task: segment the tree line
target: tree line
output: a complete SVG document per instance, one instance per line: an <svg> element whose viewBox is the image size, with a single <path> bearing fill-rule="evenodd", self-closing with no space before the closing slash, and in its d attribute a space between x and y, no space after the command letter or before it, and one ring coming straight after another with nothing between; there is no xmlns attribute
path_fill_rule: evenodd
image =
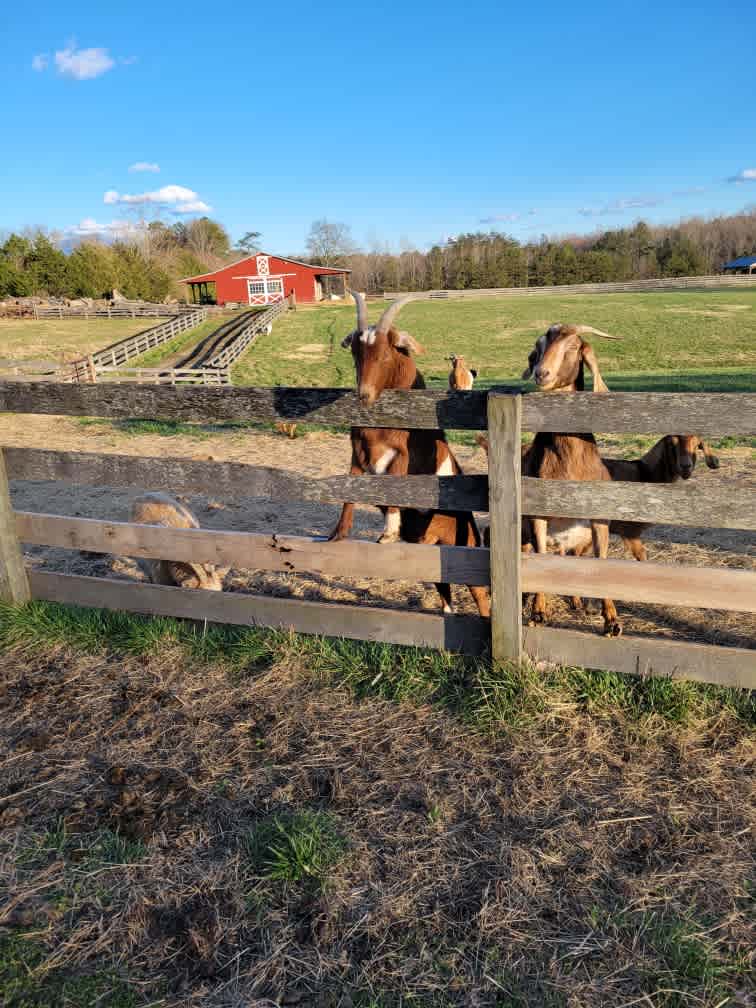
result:
<svg viewBox="0 0 756 1008"><path fill-rule="evenodd" d="M330 264L337 261L351 268L354 288L372 293L391 291L542 286L582 283L620 282L655 278L717 274L725 262L741 255L756 254L756 208L734 215L711 219L691 218L673 226L651 226L642 221L628 227L588 235L541 239L537 242L520 243L516 239L497 232L464 234L423 252L410 249L397 254L377 249L366 253L347 248L341 256L329 255Z"/></svg>
<svg viewBox="0 0 756 1008"><path fill-rule="evenodd" d="M64 253L50 235L40 232L29 235L11 234L0 246L0 299L33 296L104 298L116 290L127 298L159 302L170 296L183 297L186 291L177 281L182 277L199 274L220 267L231 255L230 240L222 226L208 218L198 218L187 223L179 222L170 227L159 221L152 222L136 237L117 240L110 244L90 239L82 241L68 254Z"/></svg>
<svg viewBox="0 0 756 1008"><path fill-rule="evenodd" d="M352 240L348 226L323 219L314 222L306 242L307 254L291 256L325 266L344 265L352 270L352 287L369 292L416 290L513 287L626 281L662 277L706 275L718 272L726 261L744 254L756 254L756 207L737 214L709 219L692 218L671 226L652 226L640 221L631 227L524 243L498 232L464 234L424 251L409 249L397 253L386 249L360 250ZM85 239L67 255L48 234L10 235L0 246L0 299L35 295L76 298L108 296L115 288L126 297L160 302L168 296L186 297L185 288L177 282L184 277L208 272L258 249L259 232L249 231L233 246L225 229L217 222L205 217L169 226L154 220L135 236L108 243Z"/></svg>

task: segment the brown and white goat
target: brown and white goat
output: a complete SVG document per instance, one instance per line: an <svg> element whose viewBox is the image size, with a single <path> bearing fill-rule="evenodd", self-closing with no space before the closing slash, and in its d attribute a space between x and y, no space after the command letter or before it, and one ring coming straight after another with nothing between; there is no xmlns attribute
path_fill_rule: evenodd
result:
<svg viewBox="0 0 756 1008"><path fill-rule="evenodd" d="M702 450L707 468L719 469L719 460L704 441L696 435L665 435L642 458L635 460L602 459L613 481L630 482L671 483L680 479L687 480L692 476L697 460L697 450ZM610 532L621 537L625 546L637 561L645 561L647 557L646 546L640 541L643 534L652 523L612 520L610 524ZM575 555L580 556L586 553L591 543L587 542L575 548Z"/></svg>
<svg viewBox="0 0 756 1008"><path fill-rule="evenodd" d="M423 349L408 333L396 330L393 323L399 311L412 297L407 295L391 303L374 326L368 325L366 304L361 294L353 293L357 309L357 326L342 342L342 347L350 347L354 360L359 398L362 406L373 406L383 391L390 389L423 389L426 385L410 353L420 353ZM372 474L404 475L411 474L455 475L460 470L449 448L443 430L407 430L388 428L352 427L351 432L352 456L349 475ZM385 516L385 529L378 542L386 543L398 541L400 537L400 509L393 507L380 507ZM345 503L338 523L329 538L338 541L349 535L353 521L353 503Z"/></svg>
<svg viewBox="0 0 756 1008"><path fill-rule="evenodd" d="M593 375L593 391L599 393L609 391L600 374L596 356L591 346L582 339L583 334L592 333L607 338L615 338L591 326L552 325L536 342L522 379L534 379L540 390L554 393L584 391L584 366L588 367ZM601 458L594 435L538 432L529 450L523 452L521 473L525 476L558 480L610 481L611 475ZM607 558L610 522L596 519L550 518L528 516L536 552L545 554L550 544L563 554L582 544L589 527L594 553L599 558ZM602 602L605 635L620 636L622 627L613 601L606 597ZM546 622L546 597L542 592L535 595L531 617L533 622Z"/></svg>
<svg viewBox="0 0 756 1008"><path fill-rule="evenodd" d="M474 381L477 377L477 370L467 368L464 357L453 354L448 358L453 366L448 378L450 390L471 391L473 388Z"/></svg>
<svg viewBox="0 0 756 1008"><path fill-rule="evenodd" d="M136 561L152 583L194 589L221 591L223 578L230 568L217 568L212 564L205 564L157 559L140 559ZM130 514L130 522L176 528L200 528L197 519L189 509L165 493L155 492L142 495L133 502Z"/></svg>
<svg viewBox="0 0 756 1008"><path fill-rule="evenodd" d="M426 385L411 355L423 350L408 333L395 329L394 323L399 311L413 296L404 296L391 303L374 326L368 325L366 304L361 294L353 292L357 313L357 326L342 342L342 347L350 347L354 360L358 393L362 406L373 406L383 391L390 389L423 389ZM349 474L428 475L453 476L461 473L461 469L449 447L443 430L352 427L351 432L352 456ZM449 544L480 545L480 538L471 512L447 512L433 511L423 514L414 510L381 506L385 519L385 529L378 542L387 543L402 540L427 544ZM354 503L345 502L339 520L329 539L338 541L349 535L353 522ZM490 615L490 601L486 589L470 587L471 592L482 616ZM447 612L451 604L448 584L436 584Z"/></svg>

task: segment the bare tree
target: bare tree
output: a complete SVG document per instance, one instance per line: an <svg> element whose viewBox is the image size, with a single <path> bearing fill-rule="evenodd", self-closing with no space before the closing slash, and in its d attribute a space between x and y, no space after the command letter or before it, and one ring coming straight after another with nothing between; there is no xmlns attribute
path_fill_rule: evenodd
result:
<svg viewBox="0 0 756 1008"><path fill-rule="evenodd" d="M328 266L341 265L344 258L354 253L356 248L348 225L323 218L313 222L306 243L308 255L317 265Z"/></svg>

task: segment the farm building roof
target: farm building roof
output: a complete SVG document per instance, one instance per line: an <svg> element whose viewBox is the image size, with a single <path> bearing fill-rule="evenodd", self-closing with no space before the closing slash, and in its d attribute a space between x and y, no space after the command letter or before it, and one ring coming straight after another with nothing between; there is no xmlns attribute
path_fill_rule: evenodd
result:
<svg viewBox="0 0 756 1008"><path fill-rule="evenodd" d="M199 275L183 278L178 282L202 282L207 281L217 274L228 269L233 266L256 259L258 254L267 255L273 258L289 263L309 269L317 273L351 273L350 269L342 267L327 267L319 266L292 259L292 258L266 253L254 253L240 259L224 265L213 271Z"/></svg>
<svg viewBox="0 0 756 1008"><path fill-rule="evenodd" d="M726 269L730 269L745 268L750 266L756 264L756 255L749 256L741 256L725 264L723 268Z"/></svg>

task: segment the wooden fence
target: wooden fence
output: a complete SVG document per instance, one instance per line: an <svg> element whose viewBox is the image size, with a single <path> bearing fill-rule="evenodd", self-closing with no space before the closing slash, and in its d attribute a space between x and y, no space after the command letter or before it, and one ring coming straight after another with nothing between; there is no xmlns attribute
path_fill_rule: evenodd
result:
<svg viewBox="0 0 756 1008"><path fill-rule="evenodd" d="M39 319L50 318L89 317L125 318L174 316L197 306L189 306L182 304L117 303L111 306L98 307L87 305L57 305L35 306L33 310L35 318Z"/></svg>
<svg viewBox="0 0 756 1008"><path fill-rule="evenodd" d="M413 292L418 299L451 299L506 296L532 297L549 294L570 295L674 290L701 290L731 288L743 288L756 290L756 276L728 276L717 275L711 276L653 279L626 282L606 283L594 283L546 286L532 286L508 288L445 290L423 291ZM393 300L402 295L402 292L387 292L383 294L384 299Z"/></svg>
<svg viewBox="0 0 756 1008"><path fill-rule="evenodd" d="M107 368L118 369L137 356L165 343L184 332L201 324L207 317L205 309L196 308L191 311L172 316L167 321L115 342L83 358L78 359L70 363L70 380L80 382L95 381L98 373Z"/></svg>
<svg viewBox="0 0 756 1008"><path fill-rule="evenodd" d="M635 637L604 638L597 634L542 627L522 628L521 592L538 591L756 613L756 574L748 570L520 555L521 513L606 518L756 530L756 501L752 485L716 480L665 485L547 481L520 476L521 430L651 434L695 430L702 436L756 434L756 394L521 394L505 388L484 392L387 391L373 408L364 409L354 393L345 389L128 387L0 382L0 412L197 421L254 419L415 428L489 429L490 476L345 476L315 479L277 469L235 463L9 448L0 453L0 596L19 603L29 598L221 622L289 628L302 632L434 647L477 654L491 650L497 661L518 660L523 652L553 662L648 675L670 675L735 686L756 688L756 650ZM491 510L491 549L326 541L270 534L175 529L11 511L7 478L209 494L222 500L252 497L456 509ZM464 615L440 615L232 593L215 593L24 569L21 542L127 555L230 564L242 568L492 586L492 621Z"/></svg>
<svg viewBox="0 0 756 1008"><path fill-rule="evenodd" d="M249 325L242 330L236 337L206 363L207 367L228 369L254 342L260 333L269 329L273 321L289 307L291 303L285 299L277 302L262 312L256 313L252 318Z"/></svg>

